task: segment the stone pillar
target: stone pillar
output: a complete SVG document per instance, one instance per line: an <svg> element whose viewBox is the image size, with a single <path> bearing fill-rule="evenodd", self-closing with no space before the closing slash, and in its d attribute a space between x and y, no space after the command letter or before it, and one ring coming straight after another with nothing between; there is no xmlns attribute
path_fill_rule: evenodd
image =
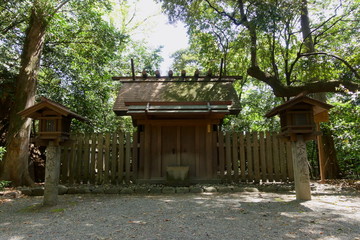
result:
<svg viewBox="0 0 360 240"><path fill-rule="evenodd" d="M307 158L306 144L302 135L297 135L297 141L292 142L292 154L294 174L294 178L296 195L296 200L311 200L310 176L309 171L309 166Z"/></svg>
<svg viewBox="0 0 360 240"><path fill-rule="evenodd" d="M58 188L60 169L60 146L55 144L53 141L50 141L46 149L46 158L45 181L45 187L44 194L43 205L50 206L52 206L57 205L58 193Z"/></svg>

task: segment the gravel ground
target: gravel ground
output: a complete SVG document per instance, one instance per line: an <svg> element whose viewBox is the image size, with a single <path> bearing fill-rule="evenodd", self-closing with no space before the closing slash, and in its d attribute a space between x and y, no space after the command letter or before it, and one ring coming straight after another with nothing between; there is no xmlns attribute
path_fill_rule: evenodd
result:
<svg viewBox="0 0 360 240"><path fill-rule="evenodd" d="M343 239L360 240L360 194L355 192L339 193L322 192L313 193L313 200L304 202L296 201L294 193L241 192L237 193L219 193L140 195L111 195L99 194L67 195L59 196L59 204L54 207L41 207L42 197L26 197L14 199L0 204L0 239L12 240L31 239L68 239L207 239Z"/></svg>

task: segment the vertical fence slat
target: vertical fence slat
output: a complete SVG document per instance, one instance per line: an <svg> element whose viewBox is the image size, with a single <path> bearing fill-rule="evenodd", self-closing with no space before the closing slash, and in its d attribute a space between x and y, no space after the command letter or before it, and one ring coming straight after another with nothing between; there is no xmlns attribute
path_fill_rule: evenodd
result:
<svg viewBox="0 0 360 240"><path fill-rule="evenodd" d="M124 167L124 134L125 133L121 132L119 134L119 148L118 165L118 183L120 183L120 185L123 181Z"/></svg>
<svg viewBox="0 0 360 240"><path fill-rule="evenodd" d="M270 133L268 132L266 132L266 153L267 171L267 177L270 182L273 182L274 178L273 169L273 165L272 142L272 137Z"/></svg>
<svg viewBox="0 0 360 240"><path fill-rule="evenodd" d="M61 156L61 179L60 177L62 184L67 183L68 165L69 161L68 160L68 148L66 145L62 147Z"/></svg>
<svg viewBox="0 0 360 240"><path fill-rule="evenodd" d="M197 126L195 128L195 164L196 172L196 176L200 176L200 128L201 127Z"/></svg>
<svg viewBox="0 0 360 240"><path fill-rule="evenodd" d="M132 171L134 180L137 179L138 165L138 136L137 132L133 132L133 136L132 159Z"/></svg>
<svg viewBox="0 0 360 240"><path fill-rule="evenodd" d="M232 166L231 161L232 163L231 154L231 145L230 134L228 131L225 136L226 150L226 170L227 178L230 180L232 177Z"/></svg>
<svg viewBox="0 0 360 240"><path fill-rule="evenodd" d="M105 136L104 154L104 178L103 182L105 183L109 183L110 179L109 179L110 161L110 133L106 133Z"/></svg>
<svg viewBox="0 0 360 240"><path fill-rule="evenodd" d="M81 133L78 138L77 150L76 159L76 173L74 177L76 183L81 183L82 179L82 168L83 150L83 136Z"/></svg>
<svg viewBox="0 0 360 240"><path fill-rule="evenodd" d="M126 134L126 155L125 162L126 176L125 174L126 182L129 183L130 181L130 167L131 151L131 139L130 134L128 131Z"/></svg>
<svg viewBox="0 0 360 240"><path fill-rule="evenodd" d="M96 166L95 161L96 163L96 154L97 156L96 150L97 142L96 144L97 139L96 134L93 133L91 136L91 151L90 156L91 154L91 160L89 169L90 175L90 183L95 184L95 180Z"/></svg>
<svg viewBox="0 0 360 240"><path fill-rule="evenodd" d="M132 179L136 181L143 173L146 180L146 171L150 171L144 163L145 145L143 139L141 144L141 139L135 131L134 133L125 133L81 135L72 136L73 141L69 144L62 147L61 164L61 181L64 183L85 183L100 184L109 182L121 184L125 182L128 183ZM214 177L212 174L218 172L221 178L225 177L229 180L254 181L293 181L293 169L291 157L291 147L290 143L280 141L275 134L266 133L244 133L229 132L225 133L220 131L211 134L211 147L209 141L206 146L207 155L211 154L214 160L206 163L206 168L212 169L218 171L207 172L208 177ZM199 176L201 166L200 165L200 128L195 128L195 158L196 176ZM135 176L139 172L139 176Z"/></svg>
<svg viewBox="0 0 360 240"><path fill-rule="evenodd" d="M239 136L239 140L240 158L240 163L241 177L241 181L246 181L246 177L245 173L246 169L246 164L245 151L244 136L242 132Z"/></svg>
<svg viewBox="0 0 360 240"><path fill-rule="evenodd" d="M213 172L213 178L217 178L218 176L217 174L219 169L218 168L218 153L217 136L217 132L215 131L213 132L212 133L212 155L214 156L212 160L212 165L214 171ZM199 176L198 174L197 176Z"/></svg>
<svg viewBox="0 0 360 240"><path fill-rule="evenodd" d="M272 141L273 139L273 149L274 165L275 181L280 181L280 162L279 151L279 147L277 135L274 135Z"/></svg>
<svg viewBox="0 0 360 240"><path fill-rule="evenodd" d="M98 146L97 163L97 184L102 184L103 182L103 144L104 146L103 138L103 134L99 133L98 136Z"/></svg>
<svg viewBox="0 0 360 240"><path fill-rule="evenodd" d="M251 138L251 133L247 132L249 133L246 133L246 151L247 169L248 173L247 178L248 181L253 181L253 162L252 155Z"/></svg>
<svg viewBox="0 0 360 240"><path fill-rule="evenodd" d="M89 171L90 157L89 153L90 151L89 138L89 134L86 134L84 138L84 143L83 147L84 151L83 162L83 183L86 184L88 183L89 177Z"/></svg>
<svg viewBox="0 0 360 240"><path fill-rule="evenodd" d="M253 156L254 174L254 178L255 182L259 182L260 180L260 169L259 152L259 145L258 134L259 133L255 132L253 134Z"/></svg>
<svg viewBox="0 0 360 240"><path fill-rule="evenodd" d="M69 181L72 185L74 182L74 178L76 166L76 148L76 143L77 145L75 138L71 139L74 140L71 144L70 157L69 176Z"/></svg>
<svg viewBox="0 0 360 240"><path fill-rule="evenodd" d="M225 173L225 167L224 150L224 135L222 131L219 131L218 135L219 153L219 165L220 177L223 178Z"/></svg>
<svg viewBox="0 0 360 240"><path fill-rule="evenodd" d="M237 133L234 132L232 135L232 161L234 173L234 177L235 181L238 181L239 177L239 166L238 143L238 137Z"/></svg>
<svg viewBox="0 0 360 240"><path fill-rule="evenodd" d="M259 134L260 158L260 169L262 182L266 182L267 178L266 165L266 153L265 149L266 149L264 137L264 132L260 132Z"/></svg>
<svg viewBox="0 0 360 240"><path fill-rule="evenodd" d="M117 133L113 133L111 137L111 150L110 167L110 175L111 183L114 184L116 183L116 175L117 157Z"/></svg>

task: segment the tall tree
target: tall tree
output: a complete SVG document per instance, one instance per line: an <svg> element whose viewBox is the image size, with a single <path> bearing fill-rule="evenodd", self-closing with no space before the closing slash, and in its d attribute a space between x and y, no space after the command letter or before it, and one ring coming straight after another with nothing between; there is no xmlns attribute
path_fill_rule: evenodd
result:
<svg viewBox="0 0 360 240"><path fill-rule="evenodd" d="M360 90L360 76L356 68L345 58L332 53L320 52L309 53L302 51L303 43L299 37L299 20L301 13L301 0L279 1L275 0L269 1L260 1L232 0L228 1L200 0L185 1L175 0L159 0L172 20L183 20L191 27L196 24L202 24L201 16L208 16L210 11L213 16L221 16L222 21L230 21L237 31L237 36L249 43L249 53L250 63L247 70L249 75L271 86L275 95L281 97L291 97L305 91L309 93L340 91L340 84L351 91ZM322 58L332 64L343 65L342 74L336 74L329 79L325 73L322 80L306 79L302 78L308 73L303 59L311 56ZM338 12L332 21L318 23L316 37L317 42L329 37L324 33L335 26L341 19L351 21L353 17L354 7L347 8L342 5L342 13ZM239 35L245 28L247 32L246 37ZM352 6L359 4L346 2ZM205 23L202 28L209 28ZM200 12L205 9L206 13Z"/></svg>
<svg viewBox="0 0 360 240"><path fill-rule="evenodd" d="M336 152L334 142L334 140L327 130L323 136L318 136L317 141L319 161L320 173L321 181L324 182L325 178L329 178L333 179L339 177L339 172L340 170L337 161ZM316 52L311 30L308 9L308 0L302 0L301 11L301 29L303 41L305 47L303 52L309 54L308 62L310 67L310 71L312 69L312 65L316 64L316 60L311 54ZM327 98L325 92L315 93L313 97L321 101L326 102ZM320 129L320 123L316 123L319 131ZM312 71L317 71L314 68Z"/></svg>
<svg viewBox="0 0 360 240"><path fill-rule="evenodd" d="M57 2L42 0L33 0L27 31L26 32L21 57L20 69L17 77L15 94L14 98L14 102L11 108L9 119L9 126L6 147L7 151L5 157L1 178L12 181L14 185L33 184L28 172L28 153L31 124L31 120L27 119L22 119L17 113L25 108L29 107L34 103L35 99L37 76L40 60L44 45L46 30L51 19L62 6L69 0Z"/></svg>

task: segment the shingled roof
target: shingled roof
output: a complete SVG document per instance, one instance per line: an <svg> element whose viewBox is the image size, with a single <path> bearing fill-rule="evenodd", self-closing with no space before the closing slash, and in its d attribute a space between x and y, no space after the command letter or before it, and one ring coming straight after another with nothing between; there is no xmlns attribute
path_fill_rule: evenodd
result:
<svg viewBox="0 0 360 240"><path fill-rule="evenodd" d="M333 107L333 106L320 101L306 96L307 95L300 94L302 95L297 96L290 100L276 107L267 113L266 114L265 116L269 118L274 116L287 109L299 103L305 103L313 106L314 115L318 114L327 110L328 110Z"/></svg>
<svg viewBox="0 0 360 240"><path fill-rule="evenodd" d="M184 105L196 105L205 103L227 105L230 114L238 114L240 110L240 106L238 97L233 85L233 81L229 80L213 81L198 81L154 80L136 80L134 81L124 81L119 92L113 108L114 112L119 116L128 115L128 109L130 105L147 104L158 104L165 103L171 105L181 104Z"/></svg>
<svg viewBox="0 0 360 240"><path fill-rule="evenodd" d="M47 98L43 97L41 97L41 101L35 104L34 105L23 110L17 113L23 117L35 118L39 116L38 110L39 111L41 111L45 109L49 109L63 116L74 118L80 121L89 121L89 120L73 112L68 108L62 105Z"/></svg>

